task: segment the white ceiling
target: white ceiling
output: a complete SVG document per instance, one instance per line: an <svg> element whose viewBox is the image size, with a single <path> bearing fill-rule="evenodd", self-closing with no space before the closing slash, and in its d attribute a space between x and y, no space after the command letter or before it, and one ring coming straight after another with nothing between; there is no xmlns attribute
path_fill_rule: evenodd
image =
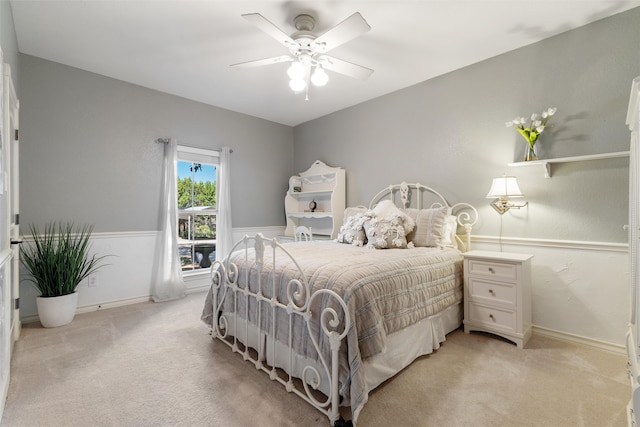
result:
<svg viewBox="0 0 640 427"><path fill-rule="evenodd" d="M208 104L293 126L377 97L640 5L640 1L564 0L375 0L362 1L340 0L323 1L227 0L11 0L19 51L28 54ZM330 55L376 70L368 80L361 81L330 72L330 82L323 88L311 88L308 101L289 89L285 63L240 70L230 68L231 64L287 54L284 47L242 18L241 14L258 12L288 34L295 32L292 19L302 11L316 16L316 33L322 33L357 11L361 13L372 28L369 32L331 51Z"/></svg>

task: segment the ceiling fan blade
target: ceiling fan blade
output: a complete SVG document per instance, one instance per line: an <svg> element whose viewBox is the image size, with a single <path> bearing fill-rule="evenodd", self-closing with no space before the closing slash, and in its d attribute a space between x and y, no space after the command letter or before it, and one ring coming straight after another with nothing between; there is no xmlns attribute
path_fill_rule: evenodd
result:
<svg viewBox="0 0 640 427"><path fill-rule="evenodd" d="M326 52L355 38L369 31L371 28L360 13L356 12L314 40L312 44L317 52Z"/></svg>
<svg viewBox="0 0 640 427"><path fill-rule="evenodd" d="M374 72L374 70L355 64L333 57L324 55L318 58L318 62L325 68L332 71L351 77L358 79L365 80Z"/></svg>
<svg viewBox="0 0 640 427"><path fill-rule="evenodd" d="M285 55L286 56L281 56L245 62L234 64L230 66L238 69L251 68L262 66L275 64L285 62L289 62L294 61L292 57Z"/></svg>
<svg viewBox="0 0 640 427"><path fill-rule="evenodd" d="M249 14L242 14L241 16L251 23L276 40L287 48L297 48L298 44L289 36L268 20L258 13L251 13Z"/></svg>

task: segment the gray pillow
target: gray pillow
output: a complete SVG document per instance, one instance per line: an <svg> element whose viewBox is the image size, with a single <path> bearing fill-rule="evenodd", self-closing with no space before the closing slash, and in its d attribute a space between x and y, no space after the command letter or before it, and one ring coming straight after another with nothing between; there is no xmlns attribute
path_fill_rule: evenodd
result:
<svg viewBox="0 0 640 427"><path fill-rule="evenodd" d="M415 225L414 220L415 219L408 215L404 211L398 208L392 201L387 199L381 201L370 211L372 215L378 218L388 219L398 215L401 219L405 230L405 235L410 234L413 230Z"/></svg>
<svg viewBox="0 0 640 427"><path fill-rule="evenodd" d="M396 248L407 249L407 242L405 232L404 218L400 215L395 215L390 217L384 218L371 217L363 223L367 239L367 247L378 249Z"/></svg>

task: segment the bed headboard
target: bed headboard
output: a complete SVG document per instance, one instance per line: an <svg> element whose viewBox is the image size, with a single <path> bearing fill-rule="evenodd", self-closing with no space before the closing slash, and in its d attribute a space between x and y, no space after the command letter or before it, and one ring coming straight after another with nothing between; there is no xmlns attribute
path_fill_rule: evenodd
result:
<svg viewBox="0 0 640 427"><path fill-rule="evenodd" d="M369 205L369 210L382 200L389 199L397 206L401 209L414 208L422 209L444 207L450 207L459 227L456 236L459 248L464 252L470 250L471 244L471 231L478 219L478 213L475 207L467 203L458 203L451 205L447 201L439 192L430 187L417 183L403 183L388 186L373 197Z"/></svg>

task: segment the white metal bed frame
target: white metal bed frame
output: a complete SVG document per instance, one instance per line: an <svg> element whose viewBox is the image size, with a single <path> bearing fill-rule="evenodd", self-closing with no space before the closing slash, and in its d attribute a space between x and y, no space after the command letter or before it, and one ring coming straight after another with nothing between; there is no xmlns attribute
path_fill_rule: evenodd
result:
<svg viewBox="0 0 640 427"><path fill-rule="evenodd" d="M376 204L385 198L388 198L401 208L406 209L412 206L422 208L425 202L424 200L425 194L429 195L436 200L428 207L432 208L441 207L451 207L452 214L456 216L458 225L464 227L463 239L456 233L458 244L462 246L460 249L463 253L469 251L471 246L471 231L478 218L478 213L475 207L467 203L461 202L453 205L449 205L445 198L438 192L432 188L418 183L403 183L391 185L375 195L370 203L369 208L373 208ZM411 203L414 195L416 199L415 203ZM395 199L398 195L399 200Z"/></svg>
<svg viewBox="0 0 640 427"><path fill-rule="evenodd" d="M256 369L264 371L271 379L283 385L288 392L293 392L327 416L334 427L351 425L351 421L346 421L340 416L339 409L340 400L338 374L339 350L352 323L347 306L340 296L332 290L322 289L313 293L300 266L288 251L275 239L265 238L261 233L254 236L246 236L234 245L229 253L244 250L245 265L251 248L255 251L255 266L257 270L258 284L255 290L239 285L240 273L238 265L229 262L229 257L222 262L216 261L212 267L212 285L213 305L212 336L219 339L230 347L233 352L240 353L246 361L253 363ZM297 315L304 321L323 370L323 375L313 366L305 366L297 382L292 374L295 354L292 344L292 326ZM273 276L270 284L262 282L262 273L265 250L273 251L272 263L276 262L276 253L281 250L297 267L300 279L290 280L286 286L286 301L278 299L278 284ZM412 195L417 196L415 206L422 207L423 193L429 192L438 199L430 207L449 206L445 198L432 188L417 183L413 184L404 183L392 185L377 194L372 200L370 207L384 198L389 198L397 204L395 195L399 195L401 208L409 208L412 204ZM288 363L286 372L267 364L267 349L272 349L271 360L276 360L276 312L279 308L288 314L288 343L286 347ZM252 331L246 321L238 316L237 309L239 299L244 299L244 307L250 307L250 300L255 302L257 326L257 331L263 331L262 318L263 308L271 311L270 334L260 333L260 337L252 342ZM469 250L471 229L478 219L477 211L471 204L457 203L451 207L459 225L464 228L464 238L458 241L464 251ZM311 330L311 321L314 317L318 319L322 332L328 338L330 345L330 358L326 360ZM336 301L332 308L325 308L321 313L314 313L311 308L315 299L324 296ZM324 400L320 399L317 391L324 376L329 382L328 393ZM226 298L232 298L234 310L230 315L221 311ZM244 283L248 283L249 269L244 269ZM273 296L268 298L263 292L268 286ZM262 341L267 340L269 345Z"/></svg>

